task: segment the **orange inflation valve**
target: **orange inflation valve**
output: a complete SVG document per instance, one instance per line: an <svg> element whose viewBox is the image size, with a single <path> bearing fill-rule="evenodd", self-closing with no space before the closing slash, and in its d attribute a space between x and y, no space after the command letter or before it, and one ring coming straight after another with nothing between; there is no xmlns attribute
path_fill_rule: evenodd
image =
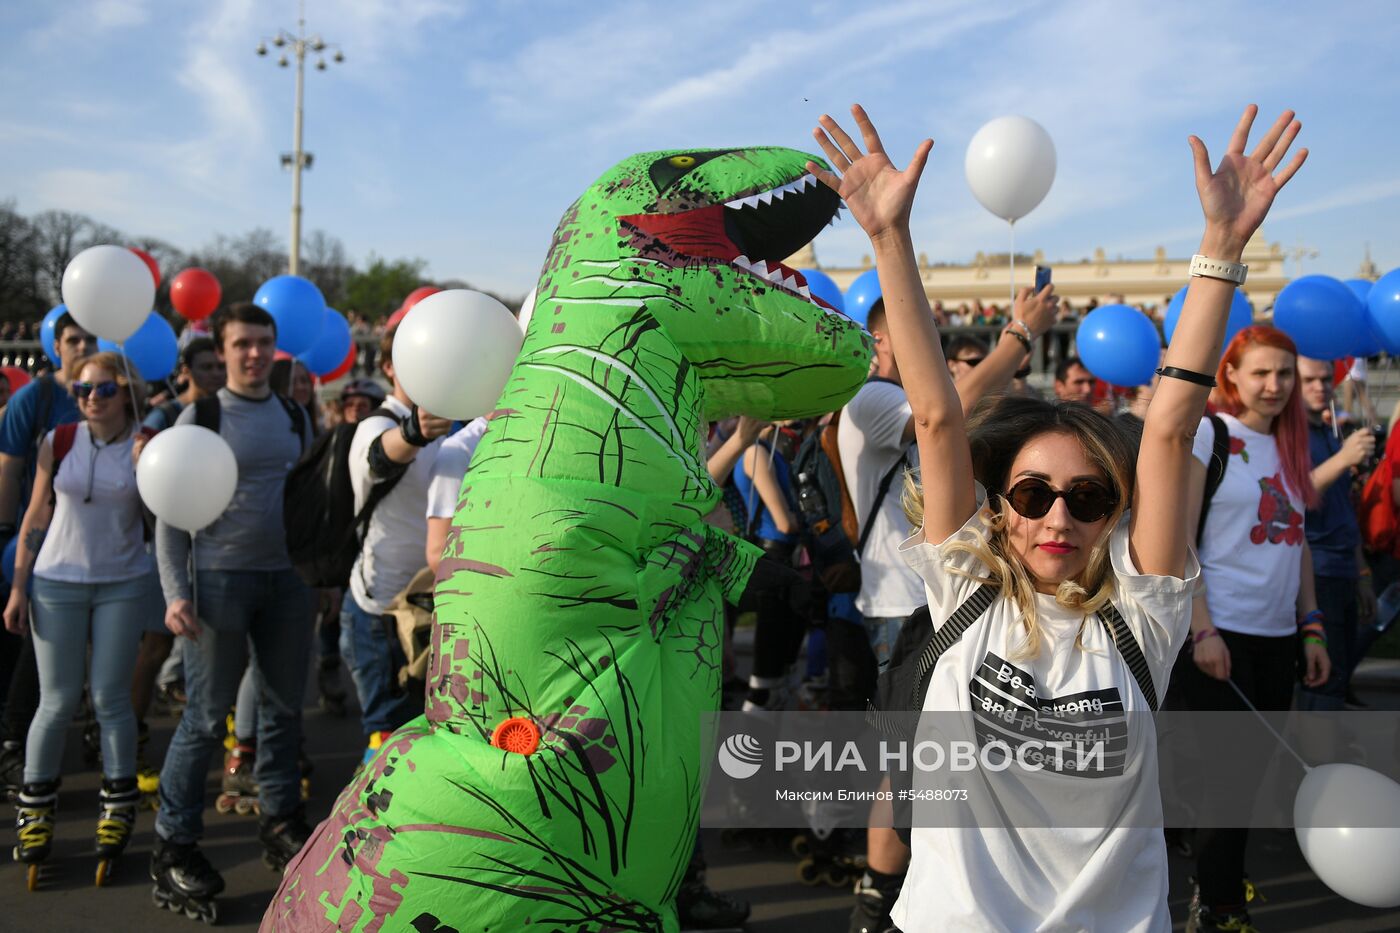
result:
<svg viewBox="0 0 1400 933"><path fill-rule="evenodd" d="M540 731L534 722L525 717L513 717L502 722L494 729L490 744L505 751L525 755L531 754L537 750L540 742Z"/></svg>

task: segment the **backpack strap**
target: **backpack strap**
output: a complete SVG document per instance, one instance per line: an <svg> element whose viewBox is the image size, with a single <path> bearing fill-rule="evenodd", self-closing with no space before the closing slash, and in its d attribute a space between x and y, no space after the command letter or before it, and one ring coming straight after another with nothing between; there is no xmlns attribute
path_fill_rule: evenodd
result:
<svg viewBox="0 0 1400 933"><path fill-rule="evenodd" d="M306 448L306 436L305 432L306 418L306 413L301 405L274 390L273 394L287 413L291 423L291 430L297 438L300 449L303 454Z"/></svg>
<svg viewBox="0 0 1400 933"><path fill-rule="evenodd" d="M195 412L194 423L198 426L206 428L216 433L220 433L221 411L221 403L216 393L197 399L194 404Z"/></svg>
<svg viewBox="0 0 1400 933"><path fill-rule="evenodd" d="M78 425L77 421L58 425L53 430L53 454L52 477L56 477L61 463L66 456L71 450L74 444Z"/></svg>
<svg viewBox="0 0 1400 933"><path fill-rule="evenodd" d="M889 702L903 706L884 710L867 700L867 722L886 735L908 737L903 718L909 712L921 709L929 678L941 655L957 642L971 625L984 615L999 590L989 582L977 587L936 631L923 631L922 626L926 623L932 625L929 607L922 607L906 620L894 647L889 668L880 677L882 683L878 693ZM908 639L925 639L916 656L907 646ZM885 689L885 680L889 680L889 690Z"/></svg>
<svg viewBox="0 0 1400 933"><path fill-rule="evenodd" d="M1108 602L1097 615L1110 631L1115 645L1147 701L1149 707L1154 713L1158 711L1158 699L1147 662L1137 639L1113 604Z"/></svg>
<svg viewBox="0 0 1400 933"><path fill-rule="evenodd" d="M907 464L907 447L892 467L882 477L876 496L862 526L860 537L855 550L856 556L860 557L873 528L874 521L888 493L894 477Z"/></svg>
<svg viewBox="0 0 1400 933"><path fill-rule="evenodd" d="M1214 436L1211 460L1207 467L1207 473L1202 504L1196 534L1196 543L1198 550L1202 542L1207 517L1212 499L1223 480L1229 459L1229 433L1225 422L1217 414L1209 414L1208 417L1212 425Z"/></svg>

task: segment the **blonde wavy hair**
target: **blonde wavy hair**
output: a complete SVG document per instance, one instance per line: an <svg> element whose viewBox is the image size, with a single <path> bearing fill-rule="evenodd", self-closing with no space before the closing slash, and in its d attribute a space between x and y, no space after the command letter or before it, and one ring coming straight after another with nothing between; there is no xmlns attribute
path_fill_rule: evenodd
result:
<svg viewBox="0 0 1400 933"><path fill-rule="evenodd" d="M109 372L116 383L125 391L129 400L125 408L134 424L136 419L132 408L144 414L147 395L146 384L137 373L134 367L130 367L130 378L121 355L111 351L102 351L88 356L74 359L65 368L65 374L70 384L76 380L84 368L90 365L95 365Z"/></svg>
<svg viewBox="0 0 1400 933"><path fill-rule="evenodd" d="M1103 471L1117 499L1079 579L1061 581L1054 596L1058 605L1088 616L1100 610L1114 595L1114 580L1108 546L1109 536L1132 499L1140 427L1135 422L1109 418L1082 404L1007 396L986 399L974 412L967 427L975 477L989 493L982 507L986 533L974 529L970 539L960 538L945 544L946 551L972 554L986 566L986 576L955 569L951 571L998 587L1019 609L1027 640L1016 655L1022 659L1037 657L1044 641L1037 610L1035 581L1010 544L1008 529L1013 512L1004 495L1012 463L1025 445L1046 434L1065 434L1077 439L1088 459ZM923 525L923 490L919 472L911 469L905 473L901 505L914 528ZM1082 648L1083 622L1075 643Z"/></svg>

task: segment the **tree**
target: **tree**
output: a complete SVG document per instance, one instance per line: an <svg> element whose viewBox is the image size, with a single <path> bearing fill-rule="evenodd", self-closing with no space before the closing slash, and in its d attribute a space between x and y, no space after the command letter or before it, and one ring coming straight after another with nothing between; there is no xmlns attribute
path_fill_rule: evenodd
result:
<svg viewBox="0 0 1400 933"><path fill-rule="evenodd" d="M428 263L420 259L400 259L390 262L371 254L368 266L363 272L355 272L348 278L345 289L346 310L354 310L371 320L380 320L395 312L410 292L424 284L422 273Z"/></svg>
<svg viewBox="0 0 1400 933"><path fill-rule="evenodd" d="M340 239L320 230L311 233L303 243L301 258L301 274L317 285L329 306L338 308L345 303L347 282L356 271L347 258L344 246Z"/></svg>
<svg viewBox="0 0 1400 933"><path fill-rule="evenodd" d="M222 290L222 300L225 305L242 301L251 301L260 285L269 279L286 272L287 264L285 247L272 231L265 228L257 228L242 236L232 238L220 234L200 252L190 255L189 262L207 269L219 280Z"/></svg>
<svg viewBox="0 0 1400 933"><path fill-rule="evenodd" d="M9 320L36 319L44 314L48 307L39 292L38 277L38 258L35 248L36 240L32 223L16 211L14 201L0 202L0 315Z"/></svg>
<svg viewBox="0 0 1400 933"><path fill-rule="evenodd" d="M69 211L51 210L36 214L32 222L36 239L35 250L38 264L39 286L51 305L60 304L62 276L72 258L86 246L93 223L88 216Z"/></svg>

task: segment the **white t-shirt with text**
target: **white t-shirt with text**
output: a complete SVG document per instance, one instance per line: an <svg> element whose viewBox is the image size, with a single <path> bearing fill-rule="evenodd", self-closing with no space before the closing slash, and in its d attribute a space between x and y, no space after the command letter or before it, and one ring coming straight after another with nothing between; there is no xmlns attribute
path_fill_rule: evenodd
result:
<svg viewBox="0 0 1400 933"><path fill-rule="evenodd" d="M981 804L1000 814L1037 813L1054 801L1092 800L1094 814L1135 814L1090 826L1028 825L961 827L921 826L916 803L910 869L891 918L906 933L942 933L947 930L1084 931L1164 933L1172 928L1167 908L1167 856L1161 830L1148 825L1161 815L1155 730L1146 700L1102 621L1059 606L1050 595L1038 595L1037 608L1044 638L1038 657L1020 657L1025 637L1021 611L1003 595L998 595L983 615L938 659L922 707L928 711L962 711L980 747L995 738L1014 746L1043 733L1038 728L1064 722L1088 723L1110 735L1107 773L1039 772L986 776ZM1172 664L1189 628L1191 595L1199 569L1190 557L1184 579L1140 574L1131 562L1127 515L1111 533L1110 548L1116 591L1112 601L1143 650L1158 698L1165 694ZM946 544L985 528L980 507L961 530L938 546L923 541L921 531L904 543L902 553L924 582L934 624L940 626L980 583L952 570L982 574L985 565L970 553L946 551Z"/></svg>
<svg viewBox="0 0 1400 933"><path fill-rule="evenodd" d="M1296 632L1296 601L1300 580L1302 547L1304 543L1304 502L1284 481L1275 437L1253 431L1231 415L1220 414L1230 436L1230 454L1221 484L1212 497L1199 553L1212 625L1228 631L1272 637L1291 636ZM1193 446L1193 456L1208 468L1214 445L1214 430L1208 418L1202 418Z"/></svg>

